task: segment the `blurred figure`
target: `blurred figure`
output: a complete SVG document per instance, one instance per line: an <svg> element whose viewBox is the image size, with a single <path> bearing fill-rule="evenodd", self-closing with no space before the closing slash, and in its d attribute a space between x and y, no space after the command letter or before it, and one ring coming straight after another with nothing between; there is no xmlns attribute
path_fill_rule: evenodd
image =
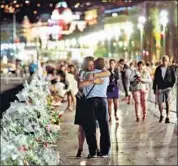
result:
<svg viewBox="0 0 178 166"><path fill-rule="evenodd" d="M150 62L146 62L146 69L150 74L151 76L152 72L151 66Z"/></svg>
<svg viewBox="0 0 178 166"><path fill-rule="evenodd" d="M118 118L117 114L118 106L119 90L118 83L119 76L119 72L117 68L116 67L116 61L113 59L112 58L109 62L109 67L108 71L109 70L111 74L109 78L109 84L107 89L107 93L108 107L109 117L109 121L111 121L111 117L112 105L114 105L114 113L116 121L120 119Z"/></svg>
<svg viewBox="0 0 178 166"><path fill-rule="evenodd" d="M135 63L133 62L131 62L129 66L130 66L130 68L131 72L135 70L136 68L135 67Z"/></svg>
<svg viewBox="0 0 178 166"><path fill-rule="evenodd" d="M76 106L76 100L75 95L76 95L78 91L78 87L76 79L76 70L74 65L69 65L68 68L68 70L66 70L66 79L68 82L69 88L68 86L68 91L67 95L68 105L66 109L70 111L74 110L74 109Z"/></svg>
<svg viewBox="0 0 178 166"><path fill-rule="evenodd" d="M37 62L36 64L34 60L30 63L29 68L30 76L31 76L36 72L38 67Z"/></svg>
<svg viewBox="0 0 178 166"><path fill-rule="evenodd" d="M125 101L129 104L130 104L131 96L131 95L129 91L129 86L130 82L129 79L131 72L130 68L129 67L125 62L124 59L120 59L119 62L121 68L120 69L122 81L123 87L125 94L125 98L121 100L124 101Z"/></svg>
<svg viewBox="0 0 178 166"><path fill-rule="evenodd" d="M140 110L141 108L143 113L142 120L144 120L146 119L147 109L148 90L149 88L148 83L152 81L151 77L148 71L143 68L144 67L144 63L143 61L139 61L137 64L138 68L134 71L131 73L130 80L130 89L132 92L135 103L135 109L136 121L139 122L140 118L139 113L140 115Z"/></svg>
<svg viewBox="0 0 178 166"><path fill-rule="evenodd" d="M153 85L154 94L156 95L158 102L159 106L160 116L159 122L162 122L163 118L163 104L165 101L166 105L166 116L165 123L169 123L170 105L171 99L171 91L176 81L176 78L175 71L172 66L169 65L169 58L166 54L162 59L162 65L159 65L156 69L154 78Z"/></svg>

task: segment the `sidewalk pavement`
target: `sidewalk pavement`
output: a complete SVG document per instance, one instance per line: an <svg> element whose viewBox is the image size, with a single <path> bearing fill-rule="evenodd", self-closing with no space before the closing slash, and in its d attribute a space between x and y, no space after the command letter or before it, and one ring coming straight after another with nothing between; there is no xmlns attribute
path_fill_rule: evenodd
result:
<svg viewBox="0 0 178 166"><path fill-rule="evenodd" d="M84 147L84 153L82 159L76 159L75 157L78 147L78 143L77 136L78 126L74 125L74 121L75 111L71 112L65 112L62 118L63 122L61 125L60 138L58 142L58 148L60 152L61 161L61 165L177 165L177 125L172 123L168 124L158 122L159 119L153 115L149 110L148 112L147 119L144 123L143 121L137 122L135 120L134 105L129 105L119 100L119 108L118 112L119 118L119 123L113 120L114 121L110 124L111 150L111 154L110 158L101 158L87 159L88 151L86 141ZM114 120L114 112L113 114L113 118Z"/></svg>

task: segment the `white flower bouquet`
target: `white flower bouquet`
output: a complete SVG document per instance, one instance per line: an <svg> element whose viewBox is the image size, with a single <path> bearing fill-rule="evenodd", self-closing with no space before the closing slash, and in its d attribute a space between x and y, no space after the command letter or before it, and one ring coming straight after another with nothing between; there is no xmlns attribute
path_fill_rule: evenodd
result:
<svg viewBox="0 0 178 166"><path fill-rule="evenodd" d="M29 85L25 82L23 90L19 93L17 95L19 101L12 102L10 107L3 115L1 122L1 161L2 165L57 165L59 162L59 154L57 150L49 146L49 143L55 143L59 136L60 126L52 123L51 119L60 118L60 115L64 112L56 111L51 111L51 100L49 90L48 83L35 77L34 78Z"/></svg>

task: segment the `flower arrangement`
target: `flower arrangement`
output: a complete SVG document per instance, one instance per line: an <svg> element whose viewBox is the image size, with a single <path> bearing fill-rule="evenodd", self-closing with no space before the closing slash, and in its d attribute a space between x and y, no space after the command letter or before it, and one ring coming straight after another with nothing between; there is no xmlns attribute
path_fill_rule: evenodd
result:
<svg viewBox="0 0 178 166"><path fill-rule="evenodd" d="M59 164L59 153L54 145L59 137L59 132L60 128L59 123L60 118L63 112L61 111L54 111L51 106L52 100L49 89L48 84L45 80L34 77L30 84L25 82L23 90L19 93L17 95L19 101L14 101L9 108L3 115L1 122L1 161L2 165L55 165Z"/></svg>

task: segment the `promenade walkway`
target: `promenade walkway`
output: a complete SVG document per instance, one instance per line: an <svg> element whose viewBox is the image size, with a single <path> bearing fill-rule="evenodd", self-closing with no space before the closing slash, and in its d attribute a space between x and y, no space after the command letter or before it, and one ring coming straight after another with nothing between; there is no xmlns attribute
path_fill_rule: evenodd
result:
<svg viewBox="0 0 178 166"><path fill-rule="evenodd" d="M74 118L75 112L65 112L62 119L63 121L61 125L60 138L58 143L58 147L60 151L61 160L61 164L66 165L177 165L177 124L173 121L169 124L165 124L163 120L162 124L157 121L159 120L150 110L148 113L147 119L144 123L143 121L137 122L135 121L134 106L132 105L128 105L123 102L119 102L119 107L118 114L120 119L118 124L114 120L110 125L111 149L111 154L110 158L101 158L87 159L88 151L87 145L85 141L84 152L82 159L76 159L75 156L78 148L77 133L78 127L74 125ZM158 109L154 111L158 111Z"/></svg>

